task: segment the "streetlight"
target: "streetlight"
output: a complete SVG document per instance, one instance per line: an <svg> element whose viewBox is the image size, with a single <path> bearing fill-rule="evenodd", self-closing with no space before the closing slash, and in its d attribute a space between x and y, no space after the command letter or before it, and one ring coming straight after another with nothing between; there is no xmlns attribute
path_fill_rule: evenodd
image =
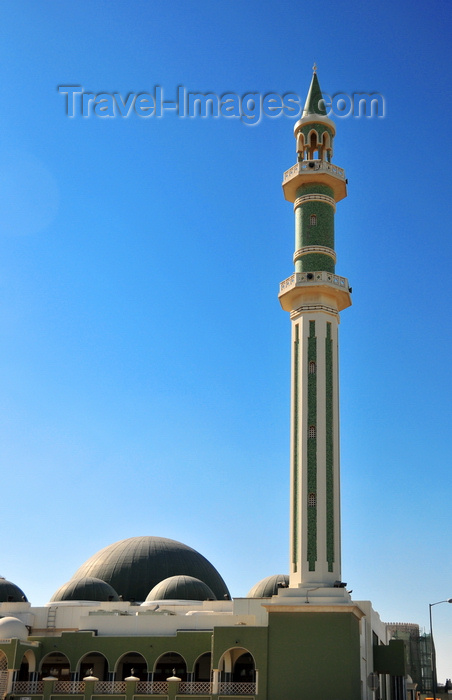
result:
<svg viewBox="0 0 452 700"><path fill-rule="evenodd" d="M431 644L431 654L432 674L433 700L438 700L436 699L437 689L436 666L436 654L433 637L432 616L432 607L439 604L444 603L452 603L452 597L429 605L430 628Z"/></svg>

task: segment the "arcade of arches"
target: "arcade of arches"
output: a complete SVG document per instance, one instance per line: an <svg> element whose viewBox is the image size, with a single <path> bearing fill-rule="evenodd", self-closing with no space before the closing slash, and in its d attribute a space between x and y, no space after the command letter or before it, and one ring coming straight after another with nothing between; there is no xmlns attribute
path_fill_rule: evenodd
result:
<svg viewBox="0 0 452 700"><path fill-rule="evenodd" d="M27 651L23 658L17 679L23 681L53 677L59 681L79 679L92 676L100 680L124 680L132 675L142 681L150 680L163 681L174 675L183 680L210 681L212 673L212 659L210 651L199 656L195 662L192 670L187 669L186 661L181 654L174 652L166 652L159 657L154 665L153 669L149 669L145 658L137 652L129 652L119 657L114 666L114 673L109 672L108 658L98 652L87 653L79 660L76 673L71 673L70 662L66 655L60 652L49 653L43 658L37 674L35 657L33 651ZM221 680L227 682L255 682L255 664L252 654L244 648L232 648L225 652L221 658L219 666ZM0 673L8 668L5 654L0 657Z"/></svg>

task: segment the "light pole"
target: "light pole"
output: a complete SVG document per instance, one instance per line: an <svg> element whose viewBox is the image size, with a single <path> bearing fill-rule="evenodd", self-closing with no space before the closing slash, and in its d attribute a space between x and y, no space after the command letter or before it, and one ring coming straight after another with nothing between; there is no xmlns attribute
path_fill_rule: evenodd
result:
<svg viewBox="0 0 452 700"><path fill-rule="evenodd" d="M432 674L433 700L436 700L437 689L436 666L436 654L433 636L432 617L432 607L439 604L444 603L452 603L452 597L429 605L430 630L431 642L431 654Z"/></svg>

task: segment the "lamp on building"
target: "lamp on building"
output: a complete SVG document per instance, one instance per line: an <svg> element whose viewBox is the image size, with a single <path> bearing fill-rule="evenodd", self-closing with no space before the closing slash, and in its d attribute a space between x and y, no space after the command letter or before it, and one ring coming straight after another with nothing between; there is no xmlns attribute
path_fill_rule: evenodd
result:
<svg viewBox="0 0 452 700"><path fill-rule="evenodd" d="M431 646L431 658L432 672L433 700L436 700L437 688L436 665L436 654L433 636L432 617L432 607L439 604L444 603L452 603L452 597L429 605L430 632Z"/></svg>
<svg viewBox="0 0 452 700"><path fill-rule="evenodd" d="M135 668L132 667L131 670L131 675L125 678L124 680L127 681L134 681L136 682L140 680L140 678L135 675Z"/></svg>

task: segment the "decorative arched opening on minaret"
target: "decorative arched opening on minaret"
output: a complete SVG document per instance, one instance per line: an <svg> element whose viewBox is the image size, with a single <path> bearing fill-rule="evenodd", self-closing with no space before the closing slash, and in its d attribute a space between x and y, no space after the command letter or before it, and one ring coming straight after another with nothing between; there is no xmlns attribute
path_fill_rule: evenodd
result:
<svg viewBox="0 0 452 700"><path fill-rule="evenodd" d="M309 148L308 159L311 160L318 159L319 155L318 148L319 148L317 131L311 130L309 137Z"/></svg>
<svg viewBox="0 0 452 700"><path fill-rule="evenodd" d="M331 142L330 137L327 131L324 131L323 135L322 144L322 160L326 160L327 162L331 162Z"/></svg>
<svg viewBox="0 0 452 700"><path fill-rule="evenodd" d="M300 131L297 135L296 149L297 153L297 157L298 161L302 161L304 160L305 152L305 138L304 134Z"/></svg>

